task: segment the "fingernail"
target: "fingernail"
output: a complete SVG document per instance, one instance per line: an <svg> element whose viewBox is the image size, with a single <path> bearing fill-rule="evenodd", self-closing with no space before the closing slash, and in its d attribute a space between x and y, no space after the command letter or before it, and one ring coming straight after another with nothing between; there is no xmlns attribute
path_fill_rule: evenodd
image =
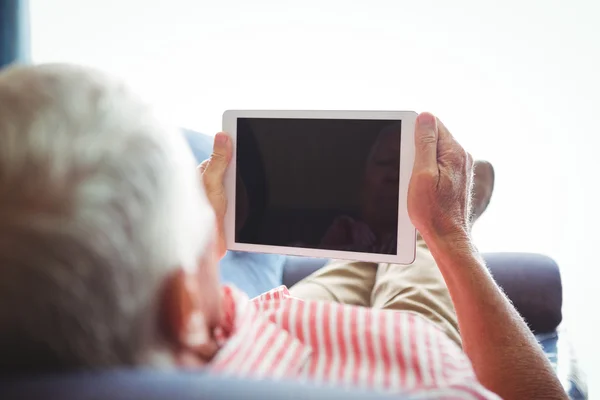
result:
<svg viewBox="0 0 600 400"><path fill-rule="evenodd" d="M435 129L436 123L436 118L430 113L424 112L426 113L422 113L417 117L417 121L418 125L424 128L429 129Z"/></svg>
<svg viewBox="0 0 600 400"><path fill-rule="evenodd" d="M215 136L215 144L220 146L225 145L228 141L229 139L226 133L220 132Z"/></svg>

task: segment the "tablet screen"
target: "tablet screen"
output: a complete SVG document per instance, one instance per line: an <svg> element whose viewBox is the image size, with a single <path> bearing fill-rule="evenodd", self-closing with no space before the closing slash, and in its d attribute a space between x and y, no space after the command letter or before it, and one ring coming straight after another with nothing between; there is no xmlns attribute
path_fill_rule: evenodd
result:
<svg viewBox="0 0 600 400"><path fill-rule="evenodd" d="M385 254L397 254L397 246L401 120L294 119L276 118L237 118L236 243L311 248Z"/></svg>

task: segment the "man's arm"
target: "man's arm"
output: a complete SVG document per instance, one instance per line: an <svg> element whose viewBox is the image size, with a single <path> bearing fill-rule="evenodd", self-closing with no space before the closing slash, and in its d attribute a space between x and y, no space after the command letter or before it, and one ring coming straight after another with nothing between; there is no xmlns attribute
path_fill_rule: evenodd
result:
<svg viewBox="0 0 600 400"><path fill-rule="evenodd" d="M505 399L525 399L529 398L566 399L567 397L548 360L532 333L514 307L494 281L477 252L471 249L468 238L445 237L447 238L429 238L430 249L444 277L456 310L464 350L470 359L478 378L482 384Z"/></svg>
<svg viewBox="0 0 600 400"><path fill-rule="evenodd" d="M418 116L415 131L415 160L408 195L408 209L412 222L422 235L439 267L447 285L456 310L464 349L472 363L476 374L482 384L505 399L527 399L531 398L560 399L567 398L549 362L526 324L495 282L471 242L470 235L470 209L473 174L473 161L442 123L431 114L425 113Z"/></svg>

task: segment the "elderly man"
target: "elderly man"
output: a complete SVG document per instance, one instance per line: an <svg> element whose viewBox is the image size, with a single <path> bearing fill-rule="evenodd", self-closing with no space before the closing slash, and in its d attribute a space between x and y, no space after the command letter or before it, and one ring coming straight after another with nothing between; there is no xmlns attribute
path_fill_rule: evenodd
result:
<svg viewBox="0 0 600 400"><path fill-rule="evenodd" d="M420 394L432 398L496 398L495 393L507 399L566 397L550 366L524 322L493 281L471 243L469 229L472 160L438 119L427 113L419 115L415 134L416 156L409 192L409 212L446 282L459 321L462 349L427 315L412 311L382 310L293 297L281 288L251 301L234 288L218 285L217 263L225 251L223 218L227 204L222 179L232 153L231 142L225 133L216 134L212 158L201 165L199 180L192 157L181 136L161 123L148 108L119 83L94 71L72 66L48 65L7 70L0 75L0 350L0 370L13 372L69 370L143 366L161 368L204 366L212 370L244 376L304 379L332 384Z"/></svg>

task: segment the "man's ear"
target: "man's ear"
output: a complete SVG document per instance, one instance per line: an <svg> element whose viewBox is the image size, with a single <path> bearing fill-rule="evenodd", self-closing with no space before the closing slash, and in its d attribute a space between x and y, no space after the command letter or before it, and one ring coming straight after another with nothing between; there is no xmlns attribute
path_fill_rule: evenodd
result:
<svg viewBox="0 0 600 400"><path fill-rule="evenodd" d="M189 359L191 355L197 357L200 364L204 361L209 360L218 348L214 342L209 324L205 316L201 301L201 290L198 278L195 273L191 273L182 268L178 268L166 281L161 300L160 313L160 327L179 359L184 358Z"/></svg>

